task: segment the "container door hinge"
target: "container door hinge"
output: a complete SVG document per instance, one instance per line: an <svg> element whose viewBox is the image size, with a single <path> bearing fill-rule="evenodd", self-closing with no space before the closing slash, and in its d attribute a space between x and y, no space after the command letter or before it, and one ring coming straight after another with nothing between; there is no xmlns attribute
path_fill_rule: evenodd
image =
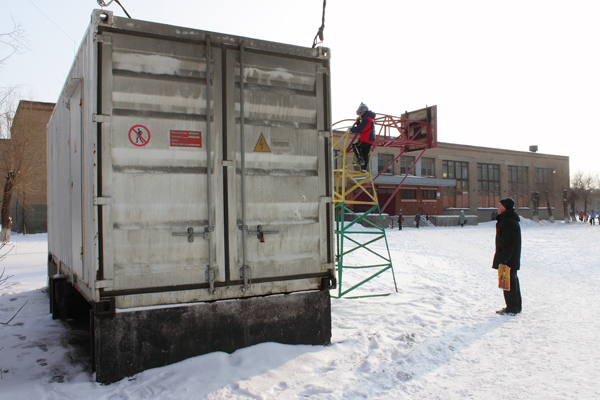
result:
<svg viewBox="0 0 600 400"><path fill-rule="evenodd" d="M214 231L214 227L210 226L206 226L208 227L204 227L204 232L200 233L194 232L194 229L191 227L188 228L186 232L172 232L172 236L187 236L188 240L189 243L194 242L194 237L203 237L204 239L208 239L213 231Z"/></svg>
<svg viewBox="0 0 600 400"><path fill-rule="evenodd" d="M99 280L97 281L96 282L96 289L105 289L112 290L113 288L113 280Z"/></svg>
<svg viewBox="0 0 600 400"><path fill-rule="evenodd" d="M110 205L111 203L111 197L94 197L93 200L93 204L94 206L105 205Z"/></svg>
<svg viewBox="0 0 600 400"><path fill-rule="evenodd" d="M205 276L206 280L209 284L209 288L208 293L210 294L214 294L215 292L215 269L208 266L207 270L205 272Z"/></svg>
<svg viewBox="0 0 600 400"><path fill-rule="evenodd" d="M240 268L240 277L243 281L243 291L247 290L250 282L250 275L251 271L249 266L245 265Z"/></svg>
<svg viewBox="0 0 600 400"><path fill-rule="evenodd" d="M320 199L321 203L327 204L332 203L333 203L333 197L329 196L321 196Z"/></svg>
<svg viewBox="0 0 600 400"><path fill-rule="evenodd" d="M111 115L95 114L94 112L93 116L93 120L92 118L93 123L110 123L111 121Z"/></svg>
<svg viewBox="0 0 600 400"><path fill-rule="evenodd" d="M318 131L318 137L321 138L331 138L332 136L332 132L330 131Z"/></svg>

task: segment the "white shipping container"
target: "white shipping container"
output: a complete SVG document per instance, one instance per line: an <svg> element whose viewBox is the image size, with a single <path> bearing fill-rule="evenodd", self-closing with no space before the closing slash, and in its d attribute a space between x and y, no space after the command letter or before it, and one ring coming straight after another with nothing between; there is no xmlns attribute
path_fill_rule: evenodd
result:
<svg viewBox="0 0 600 400"><path fill-rule="evenodd" d="M131 331L148 329L140 320L158 322L185 307L205 307L202 319L173 325L171 330L155 336L170 336L174 329L193 330L231 311L208 302L240 298L258 310L265 307L291 314L272 325L279 332L287 317L302 325L319 324L316 343L330 341L329 289L334 283L329 50L305 48L118 17L107 11L95 10L48 127L48 234L51 307L57 319L74 312L75 296L84 297L92 312L97 380L109 382L154 365L155 354L141 351L124 357L123 344L135 340L121 325L126 319ZM288 307L299 302L288 296L265 296L300 292L312 311L304 314ZM210 345L157 362L161 365L203 352L224 349ZM272 314L253 322L241 315L238 324L265 325L268 332ZM234 348L275 338L263 333L263 339L240 339ZM288 342L316 342L307 337ZM220 331L217 323L206 340ZM165 317L164 306L175 311ZM212 314L204 313L208 303Z"/></svg>

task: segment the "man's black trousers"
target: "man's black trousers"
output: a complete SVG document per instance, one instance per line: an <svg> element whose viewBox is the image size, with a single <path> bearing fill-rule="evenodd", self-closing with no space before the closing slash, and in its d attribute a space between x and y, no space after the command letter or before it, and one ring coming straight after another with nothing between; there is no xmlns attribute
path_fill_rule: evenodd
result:
<svg viewBox="0 0 600 400"><path fill-rule="evenodd" d="M352 145L353 149L354 152L357 159L362 159L364 162L365 167L368 166L369 162L369 155L371 148L371 144L364 142L358 141Z"/></svg>
<svg viewBox="0 0 600 400"><path fill-rule="evenodd" d="M522 303L520 290L519 281L517 274L517 270L511 268L510 273L510 283L511 291L504 291L504 295L506 306L508 312L519 313L522 309Z"/></svg>

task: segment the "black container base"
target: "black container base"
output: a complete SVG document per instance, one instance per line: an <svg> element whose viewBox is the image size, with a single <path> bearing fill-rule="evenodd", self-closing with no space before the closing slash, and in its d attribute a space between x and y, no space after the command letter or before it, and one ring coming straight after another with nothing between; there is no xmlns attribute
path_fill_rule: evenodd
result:
<svg viewBox="0 0 600 400"><path fill-rule="evenodd" d="M286 344L326 345L331 341L331 307L329 291L311 291L227 301L154 309L145 309L108 315L94 315L93 327L96 379L100 383L111 383L145 370L178 362L188 358L216 351L232 352L241 348L264 342L276 342Z"/></svg>

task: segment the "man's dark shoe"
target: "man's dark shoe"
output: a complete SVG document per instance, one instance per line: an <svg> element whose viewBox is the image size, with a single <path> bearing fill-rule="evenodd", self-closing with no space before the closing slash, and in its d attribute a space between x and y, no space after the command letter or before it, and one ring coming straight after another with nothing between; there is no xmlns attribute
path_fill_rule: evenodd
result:
<svg viewBox="0 0 600 400"><path fill-rule="evenodd" d="M500 315L506 315L515 316L518 312L512 310L506 309L508 308L504 308L495 312Z"/></svg>

